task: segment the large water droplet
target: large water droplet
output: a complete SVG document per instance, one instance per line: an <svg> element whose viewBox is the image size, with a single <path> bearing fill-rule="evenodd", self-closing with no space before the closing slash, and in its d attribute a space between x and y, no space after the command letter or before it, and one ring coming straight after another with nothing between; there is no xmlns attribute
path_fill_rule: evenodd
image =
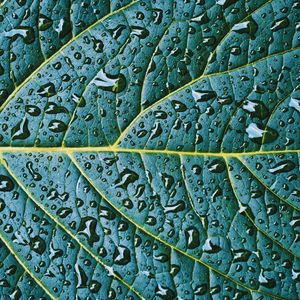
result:
<svg viewBox="0 0 300 300"><path fill-rule="evenodd" d="M48 128L53 132L58 133L63 132L67 130L67 127L65 123L59 120L51 120L49 123L49 124Z"/></svg>
<svg viewBox="0 0 300 300"><path fill-rule="evenodd" d="M207 12L205 12L203 13L198 16L191 19L191 21L196 22L200 24L207 24L209 22L209 18L208 17Z"/></svg>
<svg viewBox="0 0 300 300"><path fill-rule="evenodd" d="M93 37L92 36L93 48L96 51L94 52L101 53L103 52L103 49L104 45L102 41L97 39Z"/></svg>
<svg viewBox="0 0 300 300"><path fill-rule="evenodd" d="M33 116L37 116L40 115L41 111L40 108L34 105L27 105L25 106L25 110L29 115Z"/></svg>
<svg viewBox="0 0 300 300"><path fill-rule="evenodd" d="M184 201L182 200L180 200L174 204L170 205L166 205L164 208L164 212L167 213L176 213L184 210L186 206Z"/></svg>
<svg viewBox="0 0 300 300"><path fill-rule="evenodd" d="M74 211L70 208L66 207L62 207L57 210L57 215L61 218L65 218L73 212Z"/></svg>
<svg viewBox="0 0 300 300"><path fill-rule="evenodd" d="M289 26L290 22L288 18L286 17L282 18L281 18L277 20L273 23L271 27L271 31L275 32L279 30L283 29Z"/></svg>
<svg viewBox="0 0 300 300"><path fill-rule="evenodd" d="M212 238L208 238L203 246L203 251L207 253L212 253L210 254L218 253L222 249L218 242L220 242L218 238L214 238L214 242Z"/></svg>
<svg viewBox="0 0 300 300"><path fill-rule="evenodd" d="M127 168L125 168L119 175L119 177L115 182L116 187L120 187L124 189L128 189L127 188L130 183L133 183L139 179L139 175L133 171Z"/></svg>
<svg viewBox="0 0 300 300"><path fill-rule="evenodd" d="M141 39L145 39L149 34L149 31L145 28L138 26L132 26L132 30L131 35L133 35L137 36Z"/></svg>
<svg viewBox="0 0 300 300"><path fill-rule="evenodd" d="M53 20L46 16L42 14L40 14L39 19L39 29L40 31L44 31L48 29L52 26L53 22Z"/></svg>
<svg viewBox="0 0 300 300"><path fill-rule="evenodd" d="M192 90L192 94L195 101L198 102L205 102L213 99L217 97L217 96L216 92L212 91L196 91Z"/></svg>
<svg viewBox="0 0 300 300"><path fill-rule="evenodd" d="M45 108L45 113L48 114L55 114L64 113L68 113L67 107L66 109L64 106L60 106L53 102L48 102Z"/></svg>
<svg viewBox="0 0 300 300"><path fill-rule="evenodd" d="M37 253L41 255L45 252L46 247L46 243L44 239L43 240L40 236L36 236L30 239L30 246L31 250L32 250Z"/></svg>
<svg viewBox="0 0 300 300"><path fill-rule="evenodd" d="M296 167L295 163L290 160L286 160L278 163L273 167L267 170L271 173L274 174L276 174L288 172L292 170Z"/></svg>
<svg viewBox="0 0 300 300"><path fill-rule="evenodd" d="M155 295L159 296L157 297L164 300L176 299L177 293L172 290L168 287L158 284L155 290ZM157 298L156 296L155 298Z"/></svg>
<svg viewBox="0 0 300 300"><path fill-rule="evenodd" d="M33 163L30 161L26 163L26 167L28 170L30 174L33 178L36 181L40 181L42 178L42 176L33 169Z"/></svg>
<svg viewBox="0 0 300 300"><path fill-rule="evenodd" d="M97 221L95 218L91 217L85 217L81 219L80 224L78 230L78 234L83 235L87 238L88 244L92 247L94 243L99 241L99 237L97 233L96 234Z"/></svg>
<svg viewBox="0 0 300 300"><path fill-rule="evenodd" d="M72 26L69 20L67 20L63 18L64 19L60 19L59 23L55 29L56 32L58 32L58 35L60 39L62 39L68 35L72 30Z"/></svg>
<svg viewBox="0 0 300 300"><path fill-rule="evenodd" d="M78 261L75 265L75 271L76 279L77 283L76 288L86 288L87 286L88 278L85 272L81 266L79 266Z"/></svg>
<svg viewBox="0 0 300 300"><path fill-rule="evenodd" d="M222 9L225 9L231 5L237 2L239 0L217 0L217 1L216 3L221 6L224 8Z"/></svg>
<svg viewBox="0 0 300 300"><path fill-rule="evenodd" d="M256 33L258 29L258 25L257 24L252 17L249 17L248 20L237 24L232 27L232 31L234 31L240 34L246 33L250 35L251 39L254 39L255 37L255 33Z"/></svg>
<svg viewBox="0 0 300 300"><path fill-rule="evenodd" d="M118 246L115 250L113 257L115 263L119 265L124 265L128 264L131 260L131 255L130 251L127 247L123 246Z"/></svg>
<svg viewBox="0 0 300 300"><path fill-rule="evenodd" d="M47 98L54 96L56 94L56 90L54 84L50 82L49 83L42 85L37 92L37 94L43 97L49 97Z"/></svg>
<svg viewBox="0 0 300 300"><path fill-rule="evenodd" d="M0 191L3 192L8 192L13 190L15 185L14 184L14 183L9 177L4 175L0 175Z"/></svg>
<svg viewBox="0 0 300 300"><path fill-rule="evenodd" d="M246 100L242 107L245 110L249 112L251 116L256 117L260 119L264 119L268 116L269 112L265 105L262 102L254 100L250 101L251 100Z"/></svg>
<svg viewBox="0 0 300 300"><path fill-rule="evenodd" d="M233 262L247 262L251 255L251 252L247 250L243 249L238 249L240 250L235 250L234 253Z"/></svg>
<svg viewBox="0 0 300 300"><path fill-rule="evenodd" d="M264 286L268 288L274 288L276 286L276 282L275 279L271 278L270 279L265 277L263 271L264 270L262 270L259 276L259 283Z"/></svg>
<svg viewBox="0 0 300 300"><path fill-rule="evenodd" d="M16 40L19 37L23 38L24 43L29 44L33 43L35 39L34 30L32 27L24 26L20 26L13 29L8 32L4 33L5 36L12 39L12 40Z"/></svg>
<svg viewBox="0 0 300 300"><path fill-rule="evenodd" d="M102 68L92 82L93 83L98 87L106 91L110 91L115 93L119 93L123 91L125 89L126 85L126 79L124 75L123 74L113 75L106 74Z"/></svg>
<svg viewBox="0 0 300 300"><path fill-rule="evenodd" d="M171 102L173 107L174 108L176 112L183 112L187 110L187 108L185 104L181 102L176 100L172 100Z"/></svg>
<svg viewBox="0 0 300 300"><path fill-rule="evenodd" d="M161 24L163 16L163 10L154 8L153 11L153 23L156 24Z"/></svg>
<svg viewBox="0 0 300 300"><path fill-rule="evenodd" d="M223 172L226 168L225 162L222 160L218 159L214 159L211 163L208 164L208 170L213 173L219 173Z"/></svg>
<svg viewBox="0 0 300 300"><path fill-rule="evenodd" d="M266 143L270 143L277 139L278 135L277 131L269 127L267 127L264 129L261 128L261 126L254 123L250 123L246 129L246 133L248 134L249 139L258 144Z"/></svg>
<svg viewBox="0 0 300 300"><path fill-rule="evenodd" d="M23 120L18 123L17 124L16 126L12 128L11 132L12 140L24 140L30 136L30 133L28 127L28 120L29 119L25 118Z"/></svg>
<svg viewBox="0 0 300 300"><path fill-rule="evenodd" d="M161 177L165 187L168 189L170 189L174 183L175 182L173 176L170 175L165 173L163 173L159 175L161 176Z"/></svg>
<svg viewBox="0 0 300 300"><path fill-rule="evenodd" d="M290 103L289 101L289 106L293 108L297 111L300 112L300 99L295 98L291 98Z"/></svg>
<svg viewBox="0 0 300 300"><path fill-rule="evenodd" d="M109 29L110 34L112 35L113 39L117 40L121 35L124 29L126 29L126 26L122 24L117 25L115 28L112 29Z"/></svg>
<svg viewBox="0 0 300 300"><path fill-rule="evenodd" d="M187 243L187 248L190 249L194 249L200 245L199 232L195 227L190 227L184 231Z"/></svg>

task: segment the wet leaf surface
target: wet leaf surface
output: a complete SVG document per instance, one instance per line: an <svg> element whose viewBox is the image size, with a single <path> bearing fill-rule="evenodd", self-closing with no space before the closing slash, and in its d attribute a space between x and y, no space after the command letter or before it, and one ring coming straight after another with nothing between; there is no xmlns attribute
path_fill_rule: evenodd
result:
<svg viewBox="0 0 300 300"><path fill-rule="evenodd" d="M300 263L300 140L299 136L300 110L300 2L296 0L199 1L193 0L142 1L120 0L79 1L75 0L8 0L0 2L0 295L4 299L241 299L249 300L300 299Z"/></svg>

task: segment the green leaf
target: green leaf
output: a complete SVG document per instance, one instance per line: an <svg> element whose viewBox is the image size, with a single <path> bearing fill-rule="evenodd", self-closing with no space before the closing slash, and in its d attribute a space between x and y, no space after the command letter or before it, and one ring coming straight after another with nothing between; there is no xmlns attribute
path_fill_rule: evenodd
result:
<svg viewBox="0 0 300 300"><path fill-rule="evenodd" d="M147 1L111 0L88 1L66 0L5 0L0 6L0 237L0 298L23 299L264 299L298 299L300 295L300 248L299 244L300 206L299 140L300 106L300 2L295 0L188 1L184 0Z"/></svg>

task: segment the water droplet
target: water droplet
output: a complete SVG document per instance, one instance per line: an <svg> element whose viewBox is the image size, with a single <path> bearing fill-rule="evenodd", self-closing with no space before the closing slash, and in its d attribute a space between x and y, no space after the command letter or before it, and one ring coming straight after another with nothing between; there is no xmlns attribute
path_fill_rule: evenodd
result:
<svg viewBox="0 0 300 300"><path fill-rule="evenodd" d="M252 123L246 128L246 132L248 135L249 139L250 139L255 143L259 144L266 143L270 143L277 139L278 135L278 133L273 129L269 127L266 127L266 129L263 129L259 127L261 126L254 123Z"/></svg>
<svg viewBox="0 0 300 300"><path fill-rule="evenodd" d="M293 108L297 111L300 112L300 99L295 98L291 98L289 105L289 106Z"/></svg>
<svg viewBox="0 0 300 300"><path fill-rule="evenodd" d="M183 112L187 110L187 108L185 104L181 102L176 100L172 100L171 102L173 107L176 112Z"/></svg>
<svg viewBox="0 0 300 300"><path fill-rule="evenodd" d="M247 250L243 249L238 249L240 250L234 250L234 253L233 262L247 262L251 255L251 252Z"/></svg>
<svg viewBox="0 0 300 300"><path fill-rule="evenodd" d="M22 38L25 44L29 44L33 43L35 39L34 30L32 27L24 26L20 26L13 29L8 32L4 33L5 36L12 39L13 41L20 37Z"/></svg>
<svg viewBox="0 0 300 300"><path fill-rule="evenodd" d="M245 110L249 112L252 117L256 117L260 119L264 119L268 116L269 112L267 108L262 102L254 100L250 101L251 100L246 100L242 107Z"/></svg>
<svg viewBox="0 0 300 300"><path fill-rule="evenodd" d="M163 286L159 284L158 284L155 290L155 294L161 299L166 300L175 299L177 295L176 292L175 292L168 287Z"/></svg>
<svg viewBox="0 0 300 300"><path fill-rule="evenodd" d="M207 253L212 253L210 254L218 253L222 249L219 244L219 240L218 238L215 238L214 241L210 238L208 238L205 243L203 247L203 251ZM216 243L217 241L218 243Z"/></svg>
<svg viewBox="0 0 300 300"><path fill-rule="evenodd" d="M57 210L57 215L61 218L65 218L73 212L74 211L70 208L66 207L62 207Z"/></svg>
<svg viewBox="0 0 300 300"><path fill-rule="evenodd" d="M259 276L259 283L264 286L268 288L274 288L276 285L276 281L272 278L270 279L265 277L263 272L262 270Z"/></svg>
<svg viewBox="0 0 300 300"><path fill-rule="evenodd" d="M174 204L170 205L166 205L164 208L164 212L167 213L176 213L184 210L186 206L184 201L182 200L180 200Z"/></svg>
<svg viewBox="0 0 300 300"><path fill-rule="evenodd" d="M48 29L52 26L53 22L53 20L46 16L42 14L40 14L39 19L39 29L40 31L44 31Z"/></svg>
<svg viewBox="0 0 300 300"><path fill-rule="evenodd" d="M217 100L219 104L224 105L228 105L234 102L233 101L233 100L231 96L226 96L218 98L218 100Z"/></svg>
<svg viewBox="0 0 300 300"><path fill-rule="evenodd" d="M96 51L94 52L101 53L103 52L103 49L104 45L102 41L97 39L93 37L92 36L93 48Z"/></svg>
<svg viewBox="0 0 300 300"><path fill-rule="evenodd" d="M163 131L162 132L162 128L160 124L161 123L156 123L152 129L151 130L150 140L152 140L160 136L161 135Z"/></svg>
<svg viewBox="0 0 300 300"><path fill-rule="evenodd" d="M115 93L119 93L123 91L126 87L126 79L124 75L120 73L121 74L115 75L111 75L105 74L104 70L102 68L92 82L93 83L98 87L106 91L110 91Z"/></svg>
<svg viewBox="0 0 300 300"><path fill-rule="evenodd" d="M196 286L196 288L194 290L194 294L198 296L199 295L203 295L207 292L208 288L207 284L203 284Z"/></svg>
<svg viewBox="0 0 300 300"><path fill-rule="evenodd" d="M92 280L90 284L90 291L95 294L96 293L98 293L102 285L98 281L94 280Z"/></svg>
<svg viewBox="0 0 300 300"><path fill-rule="evenodd" d="M202 25L203 24L207 24L209 22L209 18L208 17L207 12L205 12L203 13L198 16L191 19L191 21L196 22Z"/></svg>
<svg viewBox="0 0 300 300"><path fill-rule="evenodd" d="M45 252L46 246L46 242L40 236L36 236L30 239L30 246L31 250L32 250L37 253L41 255Z"/></svg>
<svg viewBox="0 0 300 300"><path fill-rule="evenodd" d="M114 263L118 264L119 265L124 265L128 264L131 260L131 255L130 250L126 247L121 245L121 246L116 247L113 257Z"/></svg>
<svg viewBox="0 0 300 300"><path fill-rule="evenodd" d="M9 192L13 190L15 185L14 184L14 183L9 177L4 175L0 175L0 191L3 192Z"/></svg>
<svg viewBox="0 0 300 300"><path fill-rule="evenodd" d="M40 115L41 111L40 108L34 105L27 105L25 106L25 110L29 115L33 116L37 116Z"/></svg>
<svg viewBox="0 0 300 300"><path fill-rule="evenodd" d="M86 288L87 286L88 278L85 272L81 266L79 266L78 262L76 262L75 267L76 282L77 282L76 288Z"/></svg>
<svg viewBox="0 0 300 300"><path fill-rule="evenodd" d="M167 117L167 113L163 111L154 111L154 115L156 119L166 119Z"/></svg>
<svg viewBox="0 0 300 300"><path fill-rule="evenodd" d="M127 168L126 168L119 174L119 178L114 182L116 186L116 187L120 187L124 189L128 189L127 188L130 183L133 183L139 179L139 175L133 171Z"/></svg>
<svg viewBox="0 0 300 300"><path fill-rule="evenodd" d="M237 2L239 0L217 0L217 1L216 3L221 6L224 8L222 9L225 9L231 5Z"/></svg>
<svg viewBox="0 0 300 300"><path fill-rule="evenodd" d="M199 236L199 231L194 227L190 227L184 231L187 243L187 248L190 249L194 249L198 247L199 247L200 243Z"/></svg>
<svg viewBox="0 0 300 300"><path fill-rule="evenodd" d="M165 173L163 173L159 175L161 176L161 177L165 187L168 189L170 189L174 183L174 179L173 176L169 175Z"/></svg>
<svg viewBox="0 0 300 300"><path fill-rule="evenodd" d="M56 94L56 90L54 84L50 82L49 83L42 85L37 92L37 94L43 97L49 97L47 98L54 96Z"/></svg>
<svg viewBox="0 0 300 300"><path fill-rule="evenodd" d="M251 39L254 39L255 37L255 33L256 33L258 29L258 25L257 24L252 17L249 17L248 20L237 24L232 27L232 31L234 31L240 34L246 33L250 35Z"/></svg>
<svg viewBox="0 0 300 300"><path fill-rule="evenodd" d="M116 217L115 213L113 211L106 207L102 206L100 206L99 209L99 216L104 218L108 220L114 220Z"/></svg>
<svg viewBox="0 0 300 300"><path fill-rule="evenodd" d="M286 160L278 163L273 167L269 169L268 168L268 172L273 173L271 174L276 174L288 172L292 170L296 167L295 163L290 160Z"/></svg>
<svg viewBox="0 0 300 300"><path fill-rule="evenodd" d="M28 120L29 119L25 118L23 120L18 123L17 124L16 126L12 128L11 132L12 140L24 140L30 136L30 133L28 127Z"/></svg>
<svg viewBox="0 0 300 300"><path fill-rule="evenodd" d="M72 30L72 26L69 20L67 20L63 18L64 19L60 19L59 23L55 29L55 30L58 34L59 38L62 39L68 35Z"/></svg>
<svg viewBox="0 0 300 300"><path fill-rule="evenodd" d="M115 28L112 29L109 29L110 34L112 35L113 39L117 40L121 35L124 29L126 29L126 26L122 24L117 25Z"/></svg>
<svg viewBox="0 0 300 300"><path fill-rule="evenodd" d="M277 20L273 23L271 27L271 31L275 32L279 30L283 29L289 26L290 24L290 22L288 18L286 17L282 18L281 18Z"/></svg>
<svg viewBox="0 0 300 300"><path fill-rule="evenodd" d="M149 37L149 31L145 28L137 26L132 26L132 30L131 35L133 35L137 36L141 39L145 39L148 35Z"/></svg>
<svg viewBox="0 0 300 300"><path fill-rule="evenodd" d="M63 255L63 251L60 249L55 249L53 245L53 243L51 240L50 246L49 257L52 261L53 260L62 256Z"/></svg>
<svg viewBox="0 0 300 300"><path fill-rule="evenodd" d="M159 9L153 9L153 23L159 25L157 24L161 24L163 16L163 10Z"/></svg>
<svg viewBox="0 0 300 300"><path fill-rule="evenodd" d="M219 173L223 172L226 168L226 166L224 162L225 161L223 161L219 159L214 159L208 166L208 170L213 173Z"/></svg>
<svg viewBox="0 0 300 300"><path fill-rule="evenodd" d="M63 122L59 120L51 120L48 127L52 132L58 133L63 132L67 130L67 125Z"/></svg>
<svg viewBox="0 0 300 300"><path fill-rule="evenodd" d="M23 6L26 4L27 0L16 0L17 4L22 7Z"/></svg>
<svg viewBox="0 0 300 300"><path fill-rule="evenodd" d="M29 161L29 162L26 163L26 167L31 175L35 181L40 181L42 178L42 176L38 173L34 171L33 167L33 163Z"/></svg>
<svg viewBox="0 0 300 300"><path fill-rule="evenodd" d="M56 103L52 102L48 102L45 108L45 113L48 114L52 114L67 113L69 112L65 107L57 105Z"/></svg>
<svg viewBox="0 0 300 300"><path fill-rule="evenodd" d="M217 96L216 92L212 91L201 91L197 90L197 91L192 90L192 94L195 101L198 102L205 102L213 99L217 97Z"/></svg>
<svg viewBox="0 0 300 300"><path fill-rule="evenodd" d="M94 243L99 241L99 237L97 233L96 232L97 225L97 221L95 218L91 217L88 216L81 219L80 224L78 230L78 234L83 235L86 237L87 237L88 244L92 247Z"/></svg>

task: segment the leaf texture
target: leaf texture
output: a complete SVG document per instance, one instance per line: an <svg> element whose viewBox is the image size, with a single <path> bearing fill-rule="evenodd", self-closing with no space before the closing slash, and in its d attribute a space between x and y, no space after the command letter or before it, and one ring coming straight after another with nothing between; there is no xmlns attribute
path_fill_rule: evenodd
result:
<svg viewBox="0 0 300 300"><path fill-rule="evenodd" d="M0 299L11 299L243 299L247 300L300 299L300 254L299 250L300 200L299 176L300 50L300 2L296 0L220 0L214 1L178 0L152 1L108 0L91 1L63 0L5 0L0 6Z"/></svg>

